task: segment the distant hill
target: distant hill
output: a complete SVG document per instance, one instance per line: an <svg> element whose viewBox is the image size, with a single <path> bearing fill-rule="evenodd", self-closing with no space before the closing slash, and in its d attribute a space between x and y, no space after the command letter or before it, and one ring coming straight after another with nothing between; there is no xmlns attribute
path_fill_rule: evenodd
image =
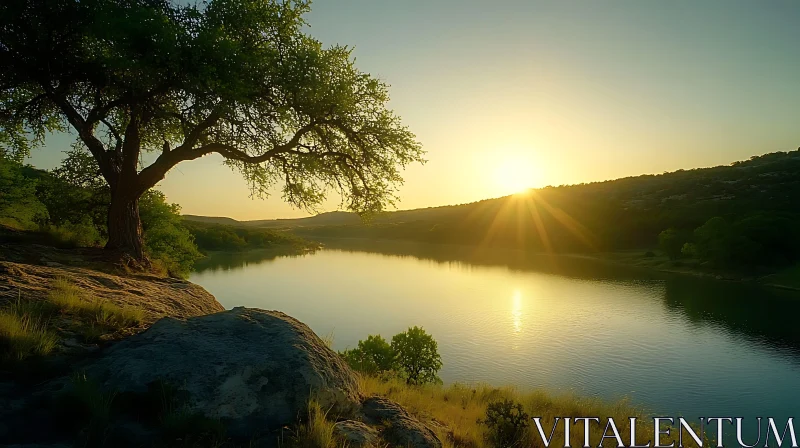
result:
<svg viewBox="0 0 800 448"><path fill-rule="evenodd" d="M543 188L516 195L464 204L383 213L365 225L353 213L339 212L325 213L309 218L237 222L238 225L290 229L296 234L309 238L365 238L410 240L424 242L498 246L562 252L578 252L651 248L657 246L659 233L669 228L675 229L687 242L691 242L693 232L712 218L719 217L732 226L725 236L727 245L749 245L750 249L784 246L792 253L800 226L800 150L767 154L724 166L678 171L655 175L644 175L601 182ZM758 252L775 260L794 257L783 252L778 256L770 250Z"/></svg>
<svg viewBox="0 0 800 448"><path fill-rule="evenodd" d="M182 215L186 220L210 224L229 225L244 227L276 228L314 227L330 225L338 225L357 224L362 221L356 214L348 212L337 211L318 214L318 215L310 217L285 219L275 219L257 220L239 221L231 218L223 217L212 217L193 215Z"/></svg>
<svg viewBox="0 0 800 448"><path fill-rule="evenodd" d="M386 212L374 218L370 224L363 224L357 215L344 211L329 212L306 218L240 221L226 218L183 215L188 220L220 224L276 228L303 228L308 229L331 226L352 226L356 229L379 228L389 225L416 223L446 224L454 220L465 220L474 226L479 221L494 221L497 212L526 198L540 205L536 208L540 214L546 216L559 209L584 226L604 217L597 213L612 214L617 223L622 219L633 219L644 222L639 226L650 229L647 238L650 242L663 226L696 227L712 216L748 213L758 209L794 213L800 206L800 149L790 152L779 152L758 156L726 166L675 171L657 175L643 175L599 182L543 188L524 194L484 200L465 204ZM525 216L518 217L527 223L534 215ZM585 216L592 219L577 219Z"/></svg>
<svg viewBox="0 0 800 448"><path fill-rule="evenodd" d="M209 224L227 225L240 226L245 225L245 223L231 218L225 217L211 217L195 215L182 215L183 218L189 221L191 221Z"/></svg>

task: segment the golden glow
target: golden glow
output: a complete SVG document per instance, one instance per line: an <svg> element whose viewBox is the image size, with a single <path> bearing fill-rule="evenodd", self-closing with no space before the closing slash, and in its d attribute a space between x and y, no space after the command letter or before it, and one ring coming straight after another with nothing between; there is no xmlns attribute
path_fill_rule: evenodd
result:
<svg viewBox="0 0 800 448"><path fill-rule="evenodd" d="M508 157L500 163L495 172L495 181L501 194L513 194L522 192L532 187L535 183L534 172L530 163L522 157Z"/></svg>
<svg viewBox="0 0 800 448"><path fill-rule="evenodd" d="M523 304L521 291L518 289L514 291L512 298L512 307L511 312L513 328L515 333L520 333L522 329L522 308Z"/></svg>

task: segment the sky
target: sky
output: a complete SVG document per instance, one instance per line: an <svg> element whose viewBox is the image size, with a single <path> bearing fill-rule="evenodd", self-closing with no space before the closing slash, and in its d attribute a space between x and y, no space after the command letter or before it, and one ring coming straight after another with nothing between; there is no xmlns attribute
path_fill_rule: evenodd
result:
<svg viewBox="0 0 800 448"><path fill-rule="evenodd" d="M747 1L617 0L570 1L496 0L316 0L306 18L310 25L309 33L327 45L344 44L354 47L357 67L390 84L391 106L427 150L427 163L406 168L397 208L406 209L470 202L510 194L523 189L604 180L643 174L720 165L766 153L795 150L800 144L800 0ZM249 219L290 218L310 215L283 203L278 190L266 200L251 199L245 182L215 155L177 165L157 187L182 207L183 213ZM36 150L29 163L42 168L56 167L69 145L68 136L49 137L46 148ZM334 211L340 202L333 197L320 211Z"/></svg>

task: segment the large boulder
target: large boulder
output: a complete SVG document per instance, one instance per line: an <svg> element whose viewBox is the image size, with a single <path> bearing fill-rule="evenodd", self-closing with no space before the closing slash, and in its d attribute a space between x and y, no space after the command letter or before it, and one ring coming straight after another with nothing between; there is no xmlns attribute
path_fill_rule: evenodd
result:
<svg viewBox="0 0 800 448"><path fill-rule="evenodd" d="M166 383L178 389L186 398L189 410L224 422L229 436L248 438L255 432L266 432L294 422L307 414L307 402L313 396L330 415L345 418L354 414L359 406L357 378L350 368L304 324L280 312L239 307L229 311L181 320L169 318L160 319L152 327L113 346L86 369L87 376L97 381L106 389L118 392L146 392L149 384Z"/></svg>

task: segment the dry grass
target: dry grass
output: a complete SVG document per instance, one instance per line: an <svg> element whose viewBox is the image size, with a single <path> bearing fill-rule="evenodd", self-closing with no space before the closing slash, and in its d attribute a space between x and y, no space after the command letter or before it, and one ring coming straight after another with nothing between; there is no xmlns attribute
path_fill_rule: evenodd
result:
<svg viewBox="0 0 800 448"><path fill-rule="evenodd" d="M327 418L327 413L316 401L312 400L308 406L308 417L306 421L297 427L293 436L286 442L280 445L289 448L349 448L349 444L334 433L334 422ZM365 448L388 448L388 445L379 441L371 445L365 446Z"/></svg>
<svg viewBox="0 0 800 448"><path fill-rule="evenodd" d="M62 312L75 315L84 320L84 324L92 328L87 334L96 333L95 327L111 330L137 326L143 322L145 313L140 309L129 307L120 307L108 301L85 297L81 290L65 278L57 278L51 283L52 288L48 296L48 301L58 307Z"/></svg>
<svg viewBox="0 0 800 448"><path fill-rule="evenodd" d="M590 440L594 447L599 444L608 418L613 417L623 439L627 445L630 432L629 417L643 417L637 428L637 443L645 443L653 437L652 419L645 418L645 413L624 401L610 402L568 394L553 395L540 391L523 392L513 388L497 388L485 385L469 386L458 384L447 386L434 385L420 386L410 386L401 381L380 379L375 377L366 376L361 379L361 391L366 395L380 395L396 401L431 427L437 434L445 447L466 447L479 448L488 447L486 426L478 422L485 417L487 405L492 402L508 399L522 404L526 412L532 417L542 417L542 426L547 435L553 426L554 417L600 417L602 425L590 424ZM583 427L581 423L573 426L570 433L571 446L582 446L584 435ZM532 422L526 434L529 440L523 446L541 446L542 442ZM563 421L558 424L551 446L564 446ZM603 446L616 446L614 439L606 439ZM669 444L671 438L663 437L662 443ZM684 445L693 446L686 443L688 437L684 437Z"/></svg>
<svg viewBox="0 0 800 448"><path fill-rule="evenodd" d="M347 446L342 441L338 440L334 433L334 422L327 420L327 414L316 401L310 401L308 408L308 419L304 424L299 426L296 433L292 438L288 445L289 447L318 448L343 448Z"/></svg>
<svg viewBox="0 0 800 448"><path fill-rule="evenodd" d="M0 311L0 359L21 360L36 355L47 355L57 348L59 339L56 333L48 327L61 316L69 316L72 329L86 341L96 341L116 331L139 326L144 320L144 314L142 310L131 307L120 307L108 301L85 297L82 291L65 278L57 278L51 284L47 300L25 299L20 297L8 307Z"/></svg>
<svg viewBox="0 0 800 448"><path fill-rule="evenodd" d="M38 313L38 309L28 306L25 302L18 300L7 309L0 312L0 359L21 360L34 355L46 355L53 351L58 343L58 337L47 329L47 322L43 316Z"/></svg>

